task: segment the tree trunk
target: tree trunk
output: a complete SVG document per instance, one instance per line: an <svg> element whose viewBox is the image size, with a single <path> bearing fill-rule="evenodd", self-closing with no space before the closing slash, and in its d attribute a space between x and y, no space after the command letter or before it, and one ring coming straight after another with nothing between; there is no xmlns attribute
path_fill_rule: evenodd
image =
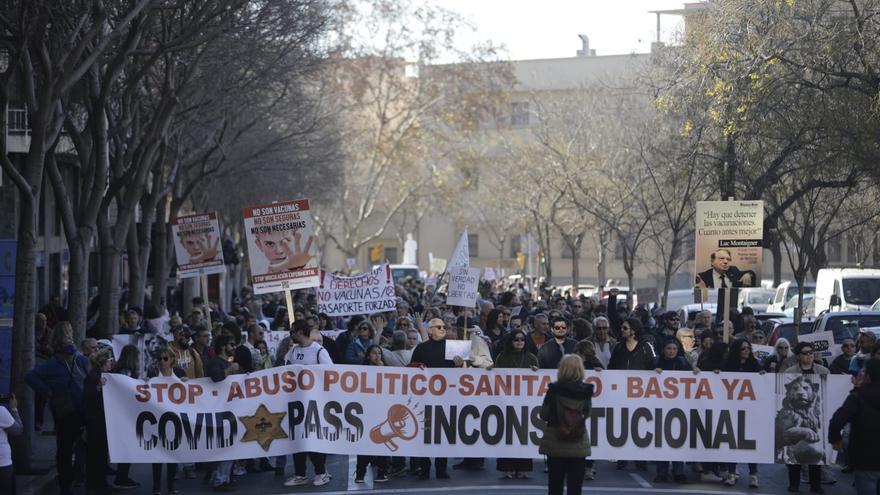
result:
<svg viewBox="0 0 880 495"><path fill-rule="evenodd" d="M35 253L36 249L36 205L39 200L39 195L28 199L24 193L20 194L18 236L16 244L15 301L13 311L14 322L12 340L12 390L18 399L21 416L24 423L24 431L20 437L21 441L12 443L16 461L16 469L28 469L30 465L33 430L34 397L32 389L25 382L25 374L35 366L35 342L34 337L35 315L36 267ZM23 466L18 465L19 458L23 461Z"/></svg>
<svg viewBox="0 0 880 495"><path fill-rule="evenodd" d="M626 270L627 277L628 283L628 287L629 289L626 298L627 303L630 309L632 310L634 306L633 304L633 300L635 289L633 285L634 275L634 271L631 267Z"/></svg>
<svg viewBox="0 0 880 495"><path fill-rule="evenodd" d="M157 217L161 221L154 223L155 233L155 240L154 244L155 248L152 258L155 264L153 271L154 277L152 283L152 291L151 296L153 304L157 305L161 304L164 309L168 306L165 300L167 289L167 282L170 269L168 240L170 237L168 230L170 226L164 222L166 201L161 201L159 207L159 211ZM222 307L227 308L225 302L221 301Z"/></svg>
<svg viewBox="0 0 880 495"><path fill-rule="evenodd" d="M599 236L599 242L597 246L598 250L597 273L597 277L598 281L597 286L604 286L606 281L607 257L607 250L608 236L606 231L600 231Z"/></svg>
<svg viewBox="0 0 880 495"><path fill-rule="evenodd" d="M79 237L68 240L68 249L70 253L70 261L68 271L68 317L73 329L75 341L80 342L86 335L89 279L88 268L88 247L91 243L91 239L85 240Z"/></svg>
<svg viewBox="0 0 880 495"><path fill-rule="evenodd" d="M880 268L880 240L875 233L873 240L873 245L872 268Z"/></svg>
<svg viewBox="0 0 880 495"><path fill-rule="evenodd" d="M119 274L121 253L114 241L108 217L104 213L99 219L98 223L100 263L101 270L99 288L99 308L98 333L104 338L109 338L118 332L119 322L119 303L120 295Z"/></svg>
<svg viewBox="0 0 880 495"><path fill-rule="evenodd" d="M774 287L778 286L781 282L782 261L781 242L778 236L771 236L769 244L767 247L773 256L773 281Z"/></svg>
<svg viewBox="0 0 880 495"><path fill-rule="evenodd" d="M541 249L543 252L543 262L545 273L545 278L549 283L552 278L552 256L550 248L550 243L549 224L544 224L544 232L542 238L543 239Z"/></svg>
<svg viewBox="0 0 880 495"><path fill-rule="evenodd" d="M141 264L141 253L147 248L141 244L140 236L138 233L138 224L133 222L130 226L126 240L128 275L128 286L127 301L128 307L139 307L143 309L144 305L144 296L145 292L146 276L144 268Z"/></svg>

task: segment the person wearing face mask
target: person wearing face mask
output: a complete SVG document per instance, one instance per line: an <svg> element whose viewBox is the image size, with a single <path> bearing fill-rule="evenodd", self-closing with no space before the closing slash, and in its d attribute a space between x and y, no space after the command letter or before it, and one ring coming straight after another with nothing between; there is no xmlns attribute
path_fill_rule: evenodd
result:
<svg viewBox="0 0 880 495"><path fill-rule="evenodd" d="M55 354L42 365L28 372L25 377L28 384L35 392L43 394L49 398L49 405L55 422L56 434L56 462L61 495L71 495L74 472L73 460L74 446L80 437L84 426L83 399L84 382L89 370L88 359L80 353L73 341L73 332L69 322L60 322L52 333L51 342Z"/></svg>

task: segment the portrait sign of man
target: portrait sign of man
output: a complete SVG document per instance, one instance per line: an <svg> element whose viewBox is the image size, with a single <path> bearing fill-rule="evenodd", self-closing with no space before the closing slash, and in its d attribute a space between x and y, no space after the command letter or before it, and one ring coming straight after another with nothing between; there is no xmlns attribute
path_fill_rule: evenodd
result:
<svg viewBox="0 0 880 495"><path fill-rule="evenodd" d="M755 271L749 270L744 271L731 264L732 258L730 250L724 248L713 251L710 255L711 268L698 274L695 281L695 286L701 288L728 288L751 287L755 286L756 280L756 276Z"/></svg>

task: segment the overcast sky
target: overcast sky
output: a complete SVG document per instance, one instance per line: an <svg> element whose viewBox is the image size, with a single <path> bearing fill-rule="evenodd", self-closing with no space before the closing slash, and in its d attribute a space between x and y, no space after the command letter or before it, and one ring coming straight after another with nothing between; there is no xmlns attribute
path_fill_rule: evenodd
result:
<svg viewBox="0 0 880 495"><path fill-rule="evenodd" d="M647 11L682 8L685 1L655 0L430 0L435 4L460 13L477 27L476 37L471 36L463 37L462 42L469 46L476 40L488 40L505 45L510 60L571 57L581 47L577 34L588 34L592 48L600 55L635 53L646 53L650 51L650 43L656 38L656 16ZM661 37L665 39L679 28L681 19L677 16L663 15L661 19Z"/></svg>

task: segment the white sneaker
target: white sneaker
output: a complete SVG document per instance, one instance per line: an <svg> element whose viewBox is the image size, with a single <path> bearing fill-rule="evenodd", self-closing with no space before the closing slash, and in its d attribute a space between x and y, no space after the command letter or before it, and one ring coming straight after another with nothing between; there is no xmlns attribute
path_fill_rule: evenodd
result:
<svg viewBox="0 0 880 495"><path fill-rule="evenodd" d="M757 488L759 487L758 482L758 476L756 475L750 475L749 489L750 488Z"/></svg>
<svg viewBox="0 0 880 495"><path fill-rule="evenodd" d="M714 483L722 482L724 480L710 471L701 473L700 478L701 482Z"/></svg>
<svg viewBox="0 0 880 495"><path fill-rule="evenodd" d="M332 476L328 473L323 473L325 474L316 475L313 481L313 486L322 486L330 482Z"/></svg>
<svg viewBox="0 0 880 495"><path fill-rule="evenodd" d="M243 464L236 462L233 467L232 475L236 476L243 476L247 474L247 471Z"/></svg>
<svg viewBox="0 0 880 495"><path fill-rule="evenodd" d="M290 487L293 486L299 486L308 484L309 481L307 477L303 476L293 476L288 479L284 482L284 486Z"/></svg>
<svg viewBox="0 0 880 495"><path fill-rule="evenodd" d="M726 478L723 483L727 486L734 486L736 483L736 478L735 474L730 473Z"/></svg>

